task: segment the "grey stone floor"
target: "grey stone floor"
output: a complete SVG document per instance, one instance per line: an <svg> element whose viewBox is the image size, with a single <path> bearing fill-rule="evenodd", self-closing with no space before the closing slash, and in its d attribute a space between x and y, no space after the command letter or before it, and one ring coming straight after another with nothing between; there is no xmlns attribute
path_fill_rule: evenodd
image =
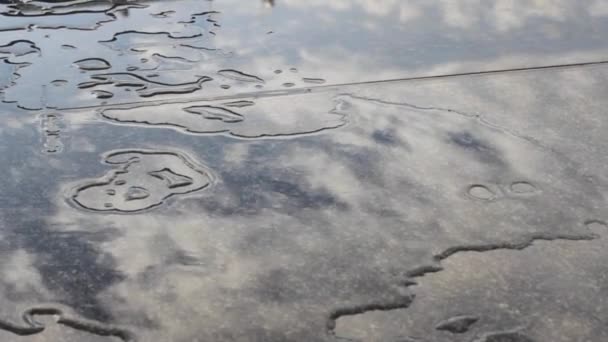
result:
<svg viewBox="0 0 608 342"><path fill-rule="evenodd" d="M477 1L312 0L40 1L0 1L0 190L0 341L109 341L192 342L197 341L524 342L608 342L608 114L608 1Z"/></svg>

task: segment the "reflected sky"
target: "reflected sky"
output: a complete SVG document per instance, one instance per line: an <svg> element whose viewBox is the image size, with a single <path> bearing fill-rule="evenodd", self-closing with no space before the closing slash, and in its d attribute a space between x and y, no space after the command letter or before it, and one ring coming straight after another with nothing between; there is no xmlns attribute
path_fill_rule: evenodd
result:
<svg viewBox="0 0 608 342"><path fill-rule="evenodd" d="M603 60L607 11L602 1L401 1L391 0L287 1L138 1L125 3L77 1L63 2L33 1L21 6L0 0L0 90L4 99L0 106L0 255L0 341L341 341L487 341L508 338L520 342L562 337L603 340L606 310L593 310L594 301L575 298L606 297L605 265L601 261L606 233L608 186L604 111L607 69L600 65L404 81L376 82L391 79L598 61ZM460 315L472 315L479 318L464 335L436 331L436 323ZM568 273L568 290L586 284L583 290L566 291L555 278L559 272ZM577 330L548 324L577 316ZM559 302L565 293L571 295L559 309L546 303Z"/></svg>
<svg viewBox="0 0 608 342"><path fill-rule="evenodd" d="M174 98L178 96L208 98L271 90L313 87L305 79L320 79L330 84L338 84L478 71L600 61L604 59L606 15L598 1L537 1L533 3L505 1L356 1L282 1L268 7L256 1L179 1L167 2L130 2L122 6L106 2L82 2L74 8L60 4L43 11L49 4L34 2L20 15L10 13L6 4L0 43L8 44L16 40L27 40L41 50L23 57L9 56L7 61L32 64L15 72L3 71L3 79L13 74L15 85L4 91L4 100L25 108L36 109L46 106L64 108ZM87 58L100 58L112 65L108 70L83 70L73 63ZM220 70L233 70L256 76L265 82L259 84L223 77Z"/></svg>
<svg viewBox="0 0 608 342"><path fill-rule="evenodd" d="M500 83L491 77L447 80L423 86L408 83L342 88L338 91L313 93L316 112L343 114L349 124L319 134L242 140L228 135L187 134L172 127L107 122L94 111L63 111L65 151L52 155L41 150L41 129L36 118L17 112L6 114L13 127L3 130L2 140L11 143L2 156L5 173L14 175L3 182L4 293L10 293L2 310L7 320L19 322L20 312L42 303L74 309L76 317L125 328L143 340L170 339L187 342L196 338L232 340L333 340L330 317L335 313L364 311L366 307L389 308L408 307L413 291L401 285L408 271L433 264L434 256L455 247L484 246L507 241L522 243L531 239L591 239L584 222L605 217L606 180L591 183L574 159L545 147L546 138L532 140L513 129L519 119L515 117L498 127L494 122L504 104L490 100L477 90L480 86L494 95L509 83L531 86L541 74L534 73L503 77ZM85 180L102 180L117 167L106 162L108 153L131 147L157 151L177 151L192 162L213 171L214 182L205 190L169 197L163 204L142 212L100 214L71 204L70 193ZM583 76L602 79L603 67L546 73L545 96L564 93L560 80ZM145 182L145 175L165 168L183 176L187 172L174 157L152 162L124 157L144 168L135 179L127 173L126 182ZM301 95L284 95L273 99L274 107L308 116L307 109L297 104ZM464 95L451 103L445 98L436 108L429 105L435 97L454 92ZM546 102L529 101L532 113L546 116ZM475 333L516 328L496 321ZM148 110L161 116L172 112L159 105ZM502 313L479 312L486 320L498 319ZM480 115L469 108L477 106L492 109ZM577 101L572 101L562 112L575 111ZM353 334L338 325L338 334ZM581 117L594 120L593 110Z"/></svg>

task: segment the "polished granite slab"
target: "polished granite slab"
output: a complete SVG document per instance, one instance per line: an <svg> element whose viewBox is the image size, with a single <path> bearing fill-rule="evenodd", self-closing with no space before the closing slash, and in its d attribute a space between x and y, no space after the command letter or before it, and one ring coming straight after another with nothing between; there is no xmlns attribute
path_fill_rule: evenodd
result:
<svg viewBox="0 0 608 342"><path fill-rule="evenodd" d="M608 139L605 116L608 68L604 61L608 4L603 1L329 1L73 1L0 2L0 86L3 101L0 105L0 189L0 341L474 341L478 342L605 341L608 337L606 242L608 238Z"/></svg>

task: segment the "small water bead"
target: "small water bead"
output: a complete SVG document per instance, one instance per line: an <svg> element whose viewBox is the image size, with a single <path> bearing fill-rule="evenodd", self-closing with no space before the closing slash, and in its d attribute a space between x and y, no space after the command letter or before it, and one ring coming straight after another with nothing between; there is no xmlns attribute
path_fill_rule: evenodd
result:
<svg viewBox="0 0 608 342"><path fill-rule="evenodd" d="M248 74L237 70L229 69L225 69L217 72L220 76L226 77L226 78L242 82L262 83L266 82L258 76Z"/></svg>
<svg viewBox="0 0 608 342"><path fill-rule="evenodd" d="M57 87L63 86L67 84L69 82L66 80L55 80L51 82L51 84Z"/></svg>
<svg viewBox="0 0 608 342"><path fill-rule="evenodd" d="M487 201L494 199L497 195L491 190L487 187L483 185L474 185L469 188L468 193L471 196L476 199Z"/></svg>
<svg viewBox="0 0 608 342"><path fill-rule="evenodd" d="M326 81L324 79L318 78L303 78L302 81L306 83L315 84L324 84Z"/></svg>
<svg viewBox="0 0 608 342"><path fill-rule="evenodd" d="M520 194L527 194L535 192L539 190L532 184L527 182L515 182L511 184L510 189L513 193Z"/></svg>
<svg viewBox="0 0 608 342"><path fill-rule="evenodd" d="M103 59L99 58L89 58L85 59L79 60L73 63L78 66L81 70L87 71L104 70L111 68L111 64L107 61Z"/></svg>

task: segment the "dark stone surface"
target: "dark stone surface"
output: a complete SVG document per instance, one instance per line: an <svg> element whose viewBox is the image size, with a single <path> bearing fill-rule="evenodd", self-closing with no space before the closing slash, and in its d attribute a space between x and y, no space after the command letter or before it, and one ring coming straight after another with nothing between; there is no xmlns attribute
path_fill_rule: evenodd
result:
<svg viewBox="0 0 608 342"><path fill-rule="evenodd" d="M0 1L0 190L0 341L210 341L555 342L608 340L607 209L608 188L607 81L608 13L602 1L505 2L352 0L338 1L34 1L26 2Z"/></svg>

